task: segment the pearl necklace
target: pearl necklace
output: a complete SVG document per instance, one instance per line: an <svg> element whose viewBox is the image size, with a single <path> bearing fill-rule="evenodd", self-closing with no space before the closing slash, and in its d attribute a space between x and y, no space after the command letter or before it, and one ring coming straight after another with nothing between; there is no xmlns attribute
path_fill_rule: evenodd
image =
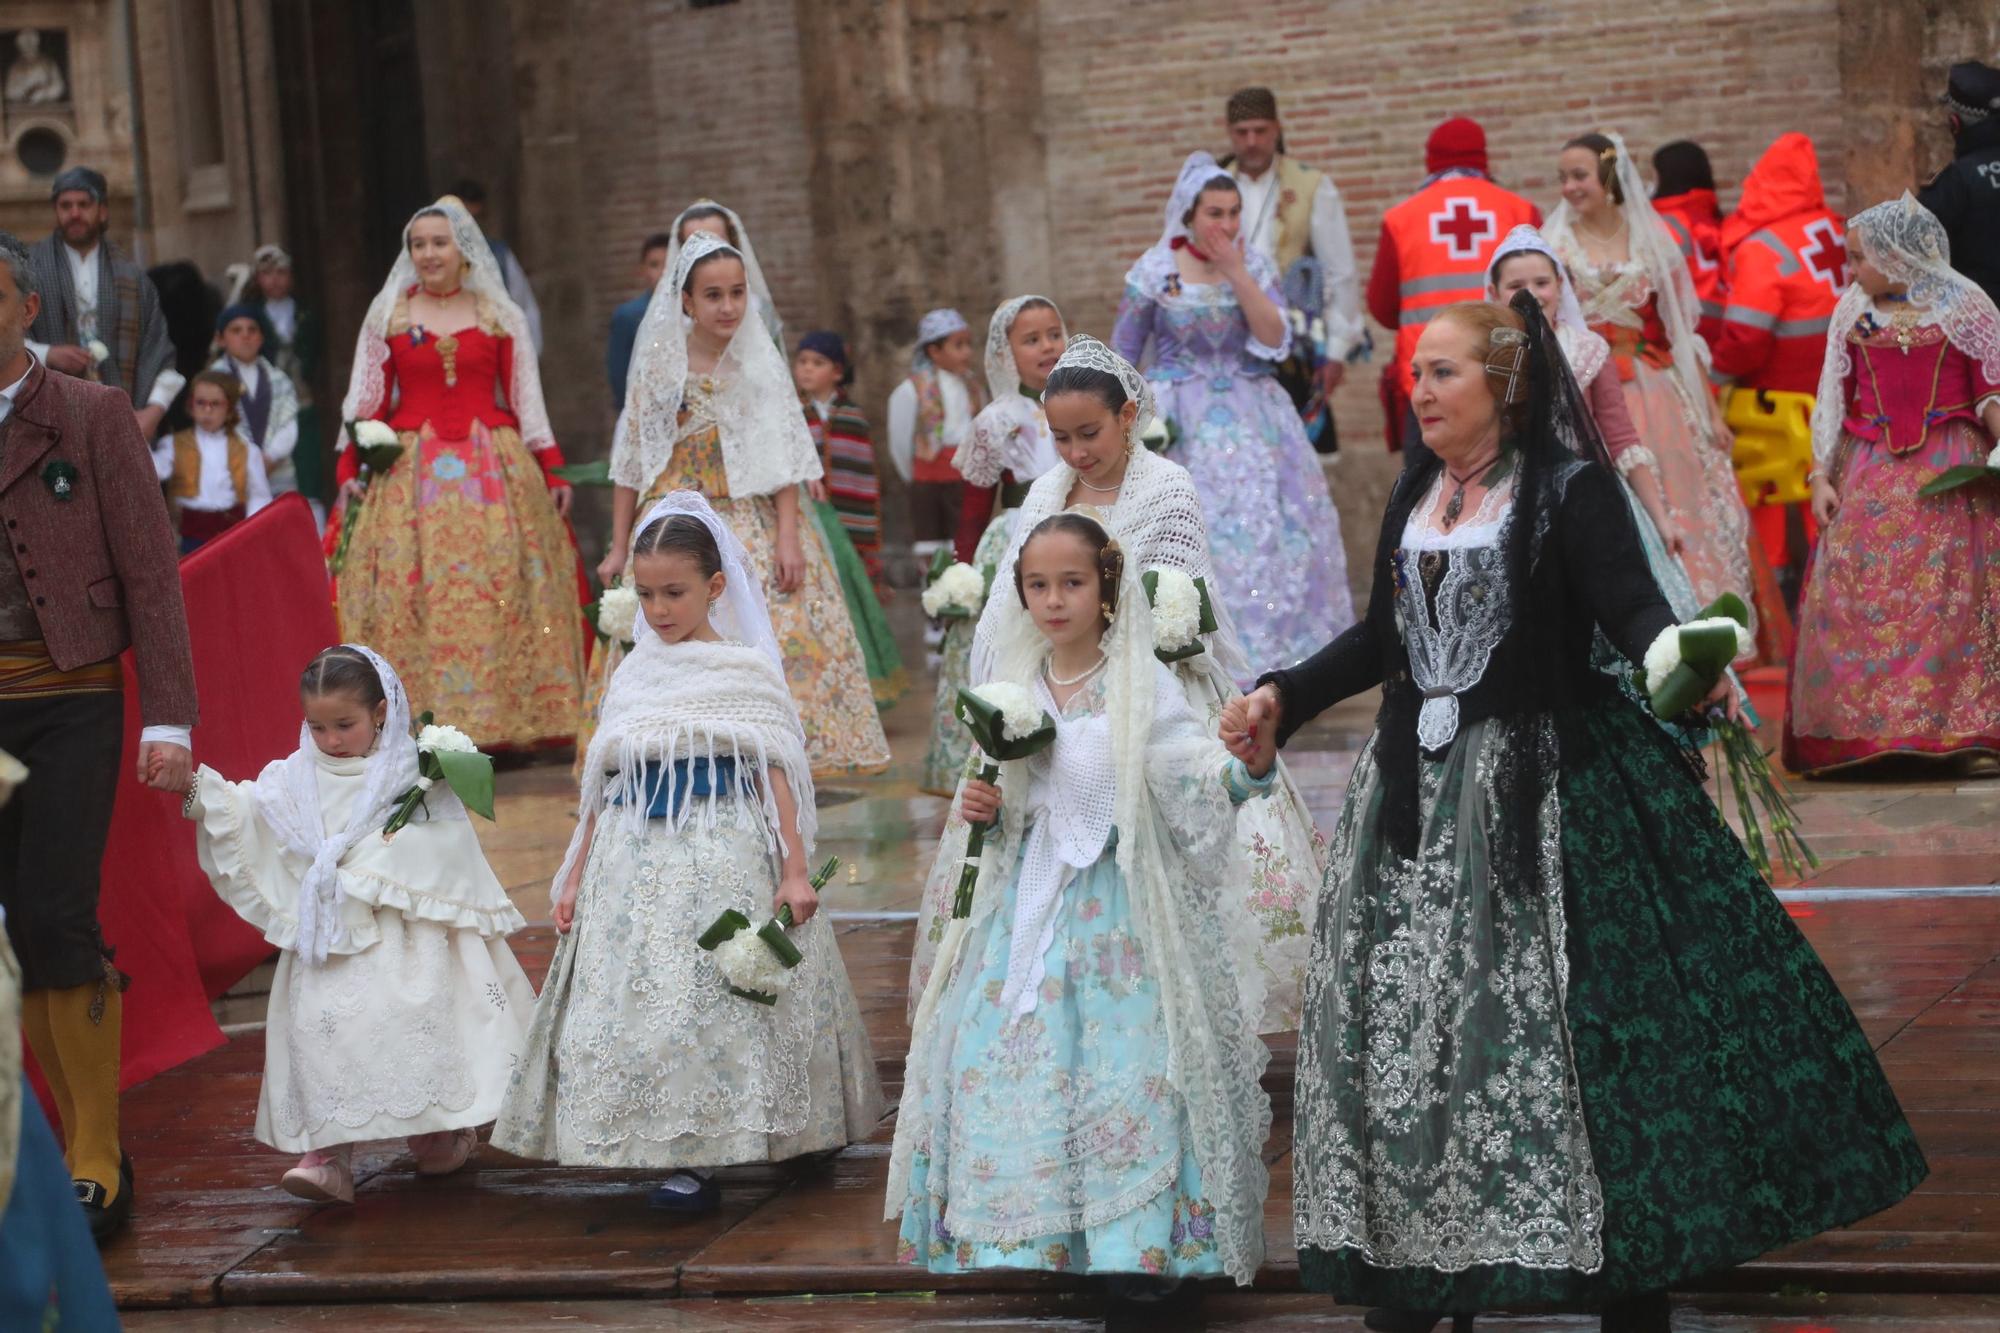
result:
<svg viewBox="0 0 2000 1333"><path fill-rule="evenodd" d="M1101 494L1118 492L1122 486L1123 474L1122 471L1118 481L1108 486L1102 486L1094 484L1081 474L1077 476L1078 483L1088 490Z"/></svg>
<svg viewBox="0 0 2000 1333"><path fill-rule="evenodd" d="M1081 684L1104 667L1109 659L1100 651L1098 659L1093 665L1075 677L1065 679L1055 674L1052 658L1044 664L1044 674L1050 684L1065 689Z"/></svg>

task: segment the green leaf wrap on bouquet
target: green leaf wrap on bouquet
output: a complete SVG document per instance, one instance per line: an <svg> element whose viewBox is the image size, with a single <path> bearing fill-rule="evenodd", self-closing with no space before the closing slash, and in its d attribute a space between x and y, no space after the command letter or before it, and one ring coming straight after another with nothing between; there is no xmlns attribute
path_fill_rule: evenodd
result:
<svg viewBox="0 0 2000 1333"><path fill-rule="evenodd" d="M484 754L444 751L427 757L439 768L438 777L445 781L466 808L490 821L494 820L495 778L492 758Z"/></svg>
<svg viewBox="0 0 2000 1333"><path fill-rule="evenodd" d="M344 567L358 517L374 478L388 473L403 454L404 446L399 442L370 445L349 444L356 451L360 464L362 493L349 501L342 517L341 536L334 555L329 564L329 572L337 576ZM349 422L346 426L350 442L354 440L359 422Z"/></svg>
<svg viewBox="0 0 2000 1333"><path fill-rule="evenodd" d="M749 917L734 909L725 909L697 940L698 946L704 950L712 952L722 943L750 925Z"/></svg>
<svg viewBox="0 0 2000 1333"><path fill-rule="evenodd" d="M582 462L559 465L550 469L551 474L575 487L607 487L612 485L609 458Z"/></svg>
<svg viewBox="0 0 2000 1333"><path fill-rule="evenodd" d="M1924 498L1932 498L1987 479L2000 483L2000 468L1981 464L1961 464L1945 470L1919 488L1918 495Z"/></svg>
<svg viewBox="0 0 2000 1333"><path fill-rule="evenodd" d="M990 784L999 778L998 762L1023 759L1053 743L1056 734L1054 720L1042 711L1039 725L1024 737L1011 737L1006 732L1002 707L968 688L959 689L955 712L988 760L979 771L978 780ZM973 824L968 837L966 853L952 909L954 919L969 916L989 824Z"/></svg>
<svg viewBox="0 0 2000 1333"><path fill-rule="evenodd" d="M1655 715L1667 720L1681 717L1699 705L1736 659L1739 646L1737 631L1729 625L1689 625L1679 628L1680 661L1657 689L1650 692L1650 702ZM1747 628L1750 610L1739 595L1727 592L1701 611L1699 620L1726 619Z"/></svg>

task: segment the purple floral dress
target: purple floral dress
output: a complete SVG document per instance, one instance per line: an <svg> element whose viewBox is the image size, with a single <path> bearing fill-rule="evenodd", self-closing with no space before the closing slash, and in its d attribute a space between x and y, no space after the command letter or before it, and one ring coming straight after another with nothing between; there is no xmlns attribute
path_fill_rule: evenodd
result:
<svg viewBox="0 0 2000 1333"><path fill-rule="evenodd" d="M1274 376L1288 349L1257 342L1233 291L1226 285L1186 285L1177 274L1171 253L1156 247L1131 269L1111 340L1114 349L1137 365L1150 342L1154 351L1146 371L1173 437L1165 455L1188 469L1202 498L1220 597L1226 600L1248 660L1256 672L1286 666L1312 653L1355 622L1340 528L1322 470L1291 401ZM1282 309L1275 273L1261 254L1251 254L1252 275Z"/></svg>

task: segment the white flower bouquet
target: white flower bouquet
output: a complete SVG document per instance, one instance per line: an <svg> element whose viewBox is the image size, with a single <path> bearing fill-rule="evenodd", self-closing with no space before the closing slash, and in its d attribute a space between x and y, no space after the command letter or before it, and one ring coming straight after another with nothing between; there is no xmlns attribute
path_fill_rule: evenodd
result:
<svg viewBox="0 0 2000 1333"><path fill-rule="evenodd" d="M417 719L418 778L416 784L402 795L383 832L389 837L408 824L415 812L438 782L444 782L466 807L491 821L494 817L494 775L492 759L479 751L474 743L455 727L435 724L427 711Z"/></svg>
<svg viewBox="0 0 2000 1333"><path fill-rule="evenodd" d="M921 604L926 615L936 619L972 619L979 615L988 594L991 575L967 563L955 562L945 567L926 587L921 595Z"/></svg>
<svg viewBox="0 0 2000 1333"><path fill-rule="evenodd" d="M1197 655L1204 649L1199 635L1215 632L1217 625L1205 580L1193 577L1181 570L1158 568L1143 572L1141 582L1154 615L1154 653L1161 662L1171 663Z"/></svg>
<svg viewBox="0 0 2000 1333"><path fill-rule="evenodd" d="M601 641L619 643L628 650L633 646L633 631L640 609L639 598L635 591L620 584L615 584L603 590L598 599L585 608L585 613Z"/></svg>
<svg viewBox="0 0 2000 1333"><path fill-rule="evenodd" d="M698 947L711 953L731 995L772 1007L789 984L791 971L802 961L803 954L786 932L794 925L789 906L781 906L775 916L753 931L748 916L735 909L726 909L697 940ZM839 862L832 856L810 880L816 892L830 880Z"/></svg>
<svg viewBox="0 0 2000 1333"><path fill-rule="evenodd" d="M1655 715L1667 721L1682 718L1698 706L1737 659L1755 648L1748 626L1749 612L1740 596L1724 594L1689 623L1664 630L1645 653L1642 685ZM1798 878L1820 863L1801 837L1787 793L1771 770L1767 754L1749 729L1716 712L1702 720L1714 735L1728 791L1734 797L1746 852L1759 871L1769 878L1773 868L1762 825L1767 819L1784 865Z"/></svg>
<svg viewBox="0 0 2000 1333"><path fill-rule="evenodd" d="M974 689L962 688L957 695L956 713L985 757L977 779L990 784L999 778L999 762L1024 758L1048 746L1055 738L1055 723L1023 686L1005 682L992 682ZM988 824L972 826L951 916L957 918L969 916Z"/></svg>
<svg viewBox="0 0 2000 1333"><path fill-rule="evenodd" d="M111 352L107 344L96 338L92 338L86 345L85 349L91 360L93 367L100 367L110 359Z"/></svg>
<svg viewBox="0 0 2000 1333"><path fill-rule="evenodd" d="M1177 438L1177 434L1171 422L1163 414L1156 414L1141 433L1140 442L1145 448L1154 453L1162 453L1173 445Z"/></svg>
<svg viewBox="0 0 2000 1333"><path fill-rule="evenodd" d="M405 451L398 433L385 422L370 419L347 422L346 431L349 442L359 452L362 493L350 501L341 520L341 535L333 557L329 563L330 573L337 576L343 568L362 504L374 478L389 471Z"/></svg>
<svg viewBox="0 0 2000 1333"><path fill-rule="evenodd" d="M0 805L6 804L18 786L28 778L29 770L17 758L3 750L0 750Z"/></svg>

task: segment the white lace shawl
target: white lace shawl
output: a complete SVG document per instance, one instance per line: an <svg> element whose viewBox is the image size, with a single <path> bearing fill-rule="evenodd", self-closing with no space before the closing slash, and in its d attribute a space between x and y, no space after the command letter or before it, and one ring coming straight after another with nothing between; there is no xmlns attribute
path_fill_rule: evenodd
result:
<svg viewBox="0 0 2000 1333"><path fill-rule="evenodd" d="M1264 984L1256 969L1238 967L1232 942L1251 921L1238 886L1247 873L1222 777L1227 753L1184 703L1176 677L1153 656L1152 618L1134 567L1128 564L1117 617L1103 644L1117 866L1126 886L1144 958L1158 982L1168 1047L1165 1075L1183 1099L1204 1188L1216 1206L1215 1237L1224 1272L1247 1286L1263 1257L1262 1209L1269 1182L1261 1154L1271 1124L1270 1105L1258 1082L1269 1055L1257 1033ZM915 1019L891 1161L887 1217L897 1217L908 1194L912 1156L932 1140L922 1109L948 1074L959 1015L942 1012L967 939L992 917L1024 841L1027 801L1007 801L979 873L971 918L950 922ZM1048 645L1025 618L999 644L1001 678L1029 685L1038 675ZM1003 765L1002 791L1029 791L1028 760ZM1072 1230L1113 1220L1086 1214L1070 1219ZM970 1238L1005 1242L1024 1237L997 1234ZM1027 1226L1049 1230L1039 1218Z"/></svg>
<svg viewBox="0 0 2000 1333"><path fill-rule="evenodd" d="M1983 290L1952 268L1948 237L1940 221L1905 190L1901 198L1876 205L1850 219L1847 231L1850 248L1860 248L1885 276L1908 287L1909 306L1924 320L1942 327L1950 343L1978 365L1990 380L2000 380L2000 313ZM1846 383L1853 370L1850 335L1873 301L1857 283L1850 283L1833 312L1828 331L1827 350L1812 416L1814 463L1823 470L1830 467L1842 436L1847 407Z"/></svg>
<svg viewBox="0 0 2000 1333"><path fill-rule="evenodd" d="M684 799L668 826L677 832L693 820L712 828L723 801L753 801L763 812L768 851L780 856L778 807L767 774L775 769L787 778L797 810L795 826L808 854L816 837L815 795L802 725L786 682L765 653L742 643L688 641L670 645L649 631L620 662L606 690L598 726L582 766L578 825L550 891L552 904L583 853L584 833L592 817L625 819L637 831L657 798L675 801L676 760L706 760L712 773L717 759L733 759L736 785L731 791ZM607 815L615 799L620 809Z"/></svg>
<svg viewBox="0 0 2000 1333"><path fill-rule="evenodd" d="M309 864L298 891L296 954L311 965L322 964L330 953L350 952L353 944L340 924L342 895L337 865L365 837L387 824L397 799L418 783L417 748L411 733L410 705L401 679L387 661L365 646L348 644L371 663L382 683L388 707L384 725L367 760L363 789L343 830L328 833L321 808L316 746L307 723L301 725L298 748L288 757L266 766L251 788L257 813L286 850ZM426 793L425 804L430 819L466 819L464 808L447 787Z"/></svg>
<svg viewBox="0 0 2000 1333"><path fill-rule="evenodd" d="M1216 594L1208 535L1199 495L1186 469L1141 447L1135 450L1127 465L1116 502L1101 511L1124 548L1127 567L1141 571L1157 568L1178 570L1207 581ZM990 595L975 628L969 678L976 684L993 678L995 646L1005 634L1033 625L1012 588L1021 543L1038 522L1065 509L1078 473L1060 461L1034 481L1022 506L1014 537L1000 563ZM1208 637L1209 651L1191 660L1220 670L1230 682L1250 674L1225 598L1212 598L1219 630Z"/></svg>
<svg viewBox="0 0 2000 1333"><path fill-rule="evenodd" d="M1003 472L1012 471L1018 482L1029 483L1061 463L1040 404L1015 390L1004 397L996 396L974 419L970 439L954 453L953 464L970 485L989 488L1001 482Z"/></svg>
<svg viewBox="0 0 2000 1333"><path fill-rule="evenodd" d="M1616 177L1623 196L1622 213L1627 226L1629 263L1636 266L1657 299L1657 311L1671 346L1673 369L1671 378L1686 420L1698 439L1709 439L1713 429L1708 383L1710 357L1707 345L1695 332L1700 305L1687 262L1672 234L1652 206L1646 186L1619 133L1607 132L1616 152ZM1557 207L1541 230L1551 246L1568 264L1589 263L1575 229L1575 214L1566 201ZM1625 314L1620 282L1597 295L1599 317L1609 319ZM1620 309L1605 307L1606 298L1614 298Z"/></svg>
<svg viewBox="0 0 2000 1333"><path fill-rule="evenodd" d="M556 444L545 406L536 353L525 315L508 294L503 273L475 220L455 197L447 196L414 214L404 230L402 249L386 281L370 305L358 335L347 394L342 403L342 423L336 448L349 446L345 423L376 417L389 407L385 366L389 358L390 325L399 304L419 283L409 251L410 228L420 217L441 211L450 223L455 242L466 264L462 287L476 296L482 318L490 312L512 342L512 378L505 388L507 409L516 417L523 442L531 452Z"/></svg>
<svg viewBox="0 0 2000 1333"><path fill-rule="evenodd" d="M785 357L757 319L742 320L711 375L716 384L712 402L729 492L736 498L773 494L823 474ZM627 400L616 425L610 467L613 482L644 494L667 467L682 433L681 416L689 376L688 337L693 323L682 312L682 289L695 265L713 253L742 254L708 232L696 232L679 251L675 265L662 277L640 327L629 372Z"/></svg>

